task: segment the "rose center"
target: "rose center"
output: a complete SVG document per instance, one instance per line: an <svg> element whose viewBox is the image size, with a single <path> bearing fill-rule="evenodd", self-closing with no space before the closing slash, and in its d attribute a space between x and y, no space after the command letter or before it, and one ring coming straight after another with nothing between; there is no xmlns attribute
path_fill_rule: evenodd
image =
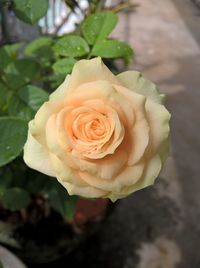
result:
<svg viewBox="0 0 200 268"><path fill-rule="evenodd" d="M81 156L93 159L101 158L108 154L112 154L114 150L118 147L122 140L124 136L124 128L120 121L117 113L110 107L105 105L101 105L101 107L92 107L82 106L72 109L69 114L67 112L65 120L66 124L65 127L67 134L69 140L71 145L72 153L78 156Z"/></svg>

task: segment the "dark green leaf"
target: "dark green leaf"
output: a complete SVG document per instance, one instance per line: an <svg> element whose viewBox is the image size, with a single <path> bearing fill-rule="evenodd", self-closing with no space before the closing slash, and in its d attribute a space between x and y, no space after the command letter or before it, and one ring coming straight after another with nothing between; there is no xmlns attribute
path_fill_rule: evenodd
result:
<svg viewBox="0 0 200 268"><path fill-rule="evenodd" d="M52 67L55 72L55 73L62 74L70 74L74 65L76 62L77 61L73 58L64 58L66 59L61 59L54 63Z"/></svg>
<svg viewBox="0 0 200 268"><path fill-rule="evenodd" d="M10 58L12 58L14 60L17 58L18 52L20 48L22 45L22 43L14 43L16 44L12 44L4 46L4 48L7 52Z"/></svg>
<svg viewBox="0 0 200 268"><path fill-rule="evenodd" d="M39 67L39 66L34 60L28 59L19 59L9 64L4 71L5 71L5 77L6 81L10 87L14 89L19 87L29 82L34 78L38 71Z"/></svg>
<svg viewBox="0 0 200 268"><path fill-rule="evenodd" d="M16 44L6 45L0 48L0 69L3 71L6 67L9 64L14 60L17 58L19 48L21 47L21 43L14 43Z"/></svg>
<svg viewBox="0 0 200 268"><path fill-rule="evenodd" d="M35 194L42 193L46 188L50 181L50 178L47 176L43 174L30 169L28 169L27 174L28 172L26 180L25 189L29 192Z"/></svg>
<svg viewBox="0 0 200 268"><path fill-rule="evenodd" d="M27 45L25 49L25 55L32 56L39 56L44 58L45 57L51 57L53 53L52 48L51 50L52 40L50 37L41 37L36 39Z"/></svg>
<svg viewBox="0 0 200 268"><path fill-rule="evenodd" d="M17 17L23 21L30 24L33 24L41 18L47 13L48 7L48 0L13 0L14 2L14 11Z"/></svg>
<svg viewBox="0 0 200 268"><path fill-rule="evenodd" d="M2 197L1 195L1 202L2 202L4 207L12 211L16 211L22 209L22 208L26 208L27 206L30 202L30 196L28 192L20 188L14 187L16 188L12 188L5 190L5 191Z"/></svg>
<svg viewBox="0 0 200 268"><path fill-rule="evenodd" d="M89 47L85 40L79 36L73 35L67 35L57 40L56 44L54 45L54 49L58 54L62 56L77 57L83 56L89 53Z"/></svg>
<svg viewBox="0 0 200 268"><path fill-rule="evenodd" d="M9 115L11 115L16 116L26 120L29 121L33 118L35 113L34 112L20 97L17 93L12 96L9 102L9 111L8 109Z"/></svg>
<svg viewBox="0 0 200 268"><path fill-rule="evenodd" d="M11 97L9 104L9 114L14 116L18 116L19 117L29 121L33 118L36 112L41 106L44 102L48 100L48 94L42 89L35 86L29 85L27 86L22 88L15 94Z"/></svg>
<svg viewBox="0 0 200 268"><path fill-rule="evenodd" d="M18 118L10 117L0 117L0 166L2 166L10 162L18 156L21 152L25 143L27 135L27 122L24 120Z"/></svg>
<svg viewBox="0 0 200 268"><path fill-rule="evenodd" d="M0 50L0 70L4 70L5 67L11 62L12 62L12 60L9 55L5 48L6 47L1 47Z"/></svg>
<svg viewBox="0 0 200 268"><path fill-rule="evenodd" d="M7 90L4 85L0 83L0 111L2 109L6 102L7 92Z"/></svg>
<svg viewBox="0 0 200 268"><path fill-rule="evenodd" d="M13 174L12 173L10 169L9 169L5 171L2 167L0 170L0 189L4 190L11 187L12 179Z"/></svg>
<svg viewBox="0 0 200 268"><path fill-rule="evenodd" d="M0 259L0 268L4 268L3 264L2 263Z"/></svg>
<svg viewBox="0 0 200 268"><path fill-rule="evenodd" d="M102 13L98 13L88 16L82 25L82 30L84 37L87 41L89 44L93 45L105 39L112 31L115 27L117 23L117 15L111 12L100 12Z"/></svg>
<svg viewBox="0 0 200 268"><path fill-rule="evenodd" d="M46 190L45 195L50 206L59 213L65 218L68 219L72 219L74 215L76 206L77 197L75 196L69 196L67 192L64 187L59 184L59 183L55 181L56 183Z"/></svg>
<svg viewBox="0 0 200 268"><path fill-rule="evenodd" d="M94 56L99 56L103 58L124 58L126 61L130 60L133 55L133 50L130 48L128 44L117 40L103 40L103 41L97 44L93 49L91 54Z"/></svg>

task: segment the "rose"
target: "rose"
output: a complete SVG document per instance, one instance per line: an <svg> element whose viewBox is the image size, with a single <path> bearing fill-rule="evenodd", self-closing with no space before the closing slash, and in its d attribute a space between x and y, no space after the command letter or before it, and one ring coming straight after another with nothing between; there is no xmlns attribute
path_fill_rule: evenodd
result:
<svg viewBox="0 0 200 268"><path fill-rule="evenodd" d="M111 73L99 58L88 60L81 60L75 64L71 76L67 76L65 80L54 93L50 95L49 101L44 103L37 113L35 117L29 124L28 138L24 150L24 159L27 165L46 174L57 178L60 183L67 189L68 193L90 198L107 197L114 201L127 195L137 190L153 184L160 171L168 153L169 141L169 123L170 115L162 104L163 97L152 83L145 79L140 73L133 71L128 71L115 76Z"/></svg>

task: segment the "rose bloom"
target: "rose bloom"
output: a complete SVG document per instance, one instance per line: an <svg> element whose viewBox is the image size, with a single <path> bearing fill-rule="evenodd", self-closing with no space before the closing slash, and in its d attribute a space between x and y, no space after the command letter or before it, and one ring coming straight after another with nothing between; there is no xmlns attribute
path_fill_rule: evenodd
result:
<svg viewBox="0 0 200 268"><path fill-rule="evenodd" d="M143 77L138 71L127 71L115 76L109 70L103 63L100 57L89 60L81 60L75 64L71 76L67 76L64 82L50 96L49 101L44 103L38 111L34 118L29 124L28 138L24 148L24 160L28 166L50 176L55 177L67 190L70 195L78 195L89 198L109 198L114 201L140 189L153 184L161 169L169 150L169 123L170 115L162 103L164 96L159 93L155 85Z"/></svg>

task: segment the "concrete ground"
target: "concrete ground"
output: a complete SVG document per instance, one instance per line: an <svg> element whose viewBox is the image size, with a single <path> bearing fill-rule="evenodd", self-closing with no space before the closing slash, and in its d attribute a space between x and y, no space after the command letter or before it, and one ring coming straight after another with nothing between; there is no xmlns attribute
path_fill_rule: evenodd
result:
<svg viewBox="0 0 200 268"><path fill-rule="evenodd" d="M88 244L88 248L83 248L78 255L72 257L73 264L81 267L130 268L200 268L200 262L200 137L200 10L189 0L135 0L139 5L135 13L122 13L118 28L114 34L127 41L135 50L136 57L134 63L129 67L142 71L146 77L157 83L162 91L167 94L167 106L172 115L171 125L172 135L172 153L162 173L154 186L138 192L123 200L119 201L113 213L100 234Z"/></svg>

